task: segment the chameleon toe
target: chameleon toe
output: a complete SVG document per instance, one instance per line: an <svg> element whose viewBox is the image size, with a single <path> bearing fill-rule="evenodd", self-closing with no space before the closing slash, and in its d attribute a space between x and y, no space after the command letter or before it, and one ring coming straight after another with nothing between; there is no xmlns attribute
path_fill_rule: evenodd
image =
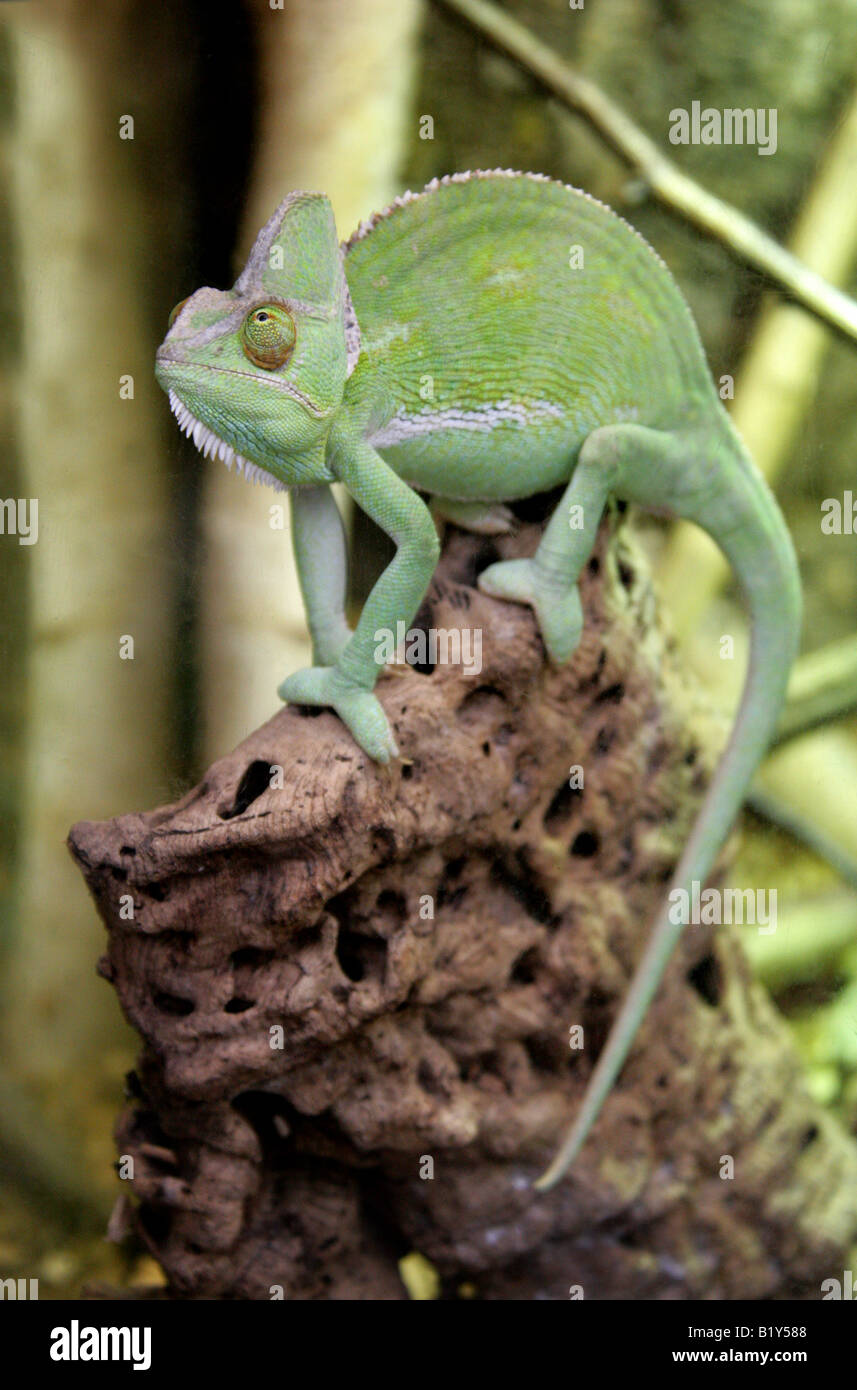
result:
<svg viewBox="0 0 857 1390"><path fill-rule="evenodd" d="M532 561L528 559L518 559L491 564L479 575L478 586L482 592L496 598L500 598L515 602L532 604L535 597L535 587Z"/></svg>

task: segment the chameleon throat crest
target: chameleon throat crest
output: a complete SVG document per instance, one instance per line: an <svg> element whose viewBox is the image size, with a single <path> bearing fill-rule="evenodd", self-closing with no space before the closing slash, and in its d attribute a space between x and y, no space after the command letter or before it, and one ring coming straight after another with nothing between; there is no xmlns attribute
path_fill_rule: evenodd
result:
<svg viewBox="0 0 857 1390"><path fill-rule="evenodd" d="M230 470L234 461L238 473L251 482L270 486L279 491L288 491L286 485L260 466L253 463L238 453L212 430L194 416L172 388L169 392L169 403L179 425L185 435L193 438L193 442L204 457L219 457Z"/></svg>

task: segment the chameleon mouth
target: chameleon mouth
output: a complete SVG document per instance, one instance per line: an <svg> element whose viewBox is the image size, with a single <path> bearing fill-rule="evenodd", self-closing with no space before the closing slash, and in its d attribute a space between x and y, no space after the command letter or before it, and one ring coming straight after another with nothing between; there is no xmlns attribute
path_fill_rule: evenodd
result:
<svg viewBox="0 0 857 1390"><path fill-rule="evenodd" d="M272 486L275 490L288 491L287 486L269 472L238 453L212 430L194 416L175 391L171 389L168 394L170 407L183 433L191 438L203 457L220 457L230 471L234 462L237 471L248 481Z"/></svg>

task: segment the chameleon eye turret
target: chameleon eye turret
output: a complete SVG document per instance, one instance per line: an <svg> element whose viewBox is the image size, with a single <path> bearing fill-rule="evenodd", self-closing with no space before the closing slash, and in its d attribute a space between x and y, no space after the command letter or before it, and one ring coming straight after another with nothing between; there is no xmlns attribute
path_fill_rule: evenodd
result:
<svg viewBox="0 0 857 1390"><path fill-rule="evenodd" d="M283 306L275 304L266 304L254 308L244 320L241 337L244 354L255 366L268 370L274 370L285 364L291 355L295 345L296 333L294 322L291 316Z"/></svg>
<svg viewBox="0 0 857 1390"><path fill-rule="evenodd" d="M168 329L172 327L184 307L188 302L190 295L177 303L170 312L168 320Z"/></svg>

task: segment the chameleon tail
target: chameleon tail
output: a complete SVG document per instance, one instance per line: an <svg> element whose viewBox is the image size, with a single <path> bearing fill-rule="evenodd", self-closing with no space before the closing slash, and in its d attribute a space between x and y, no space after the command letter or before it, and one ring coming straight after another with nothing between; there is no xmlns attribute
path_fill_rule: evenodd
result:
<svg viewBox="0 0 857 1390"><path fill-rule="evenodd" d="M733 490L740 482L742 495L737 502L732 491L733 526L709 528L714 540L727 556L745 591L751 618L751 650L747 675L734 727L672 881L670 891L683 888L690 896L694 881L704 883L746 795L747 788L770 742L785 694L789 671L797 651L801 612L799 575L791 538L767 484L741 448L741 470L730 470ZM543 1192L560 1181L581 1149L621 1069L685 924L672 921L668 895L657 919L626 998L591 1077L579 1111L552 1163L534 1185Z"/></svg>

